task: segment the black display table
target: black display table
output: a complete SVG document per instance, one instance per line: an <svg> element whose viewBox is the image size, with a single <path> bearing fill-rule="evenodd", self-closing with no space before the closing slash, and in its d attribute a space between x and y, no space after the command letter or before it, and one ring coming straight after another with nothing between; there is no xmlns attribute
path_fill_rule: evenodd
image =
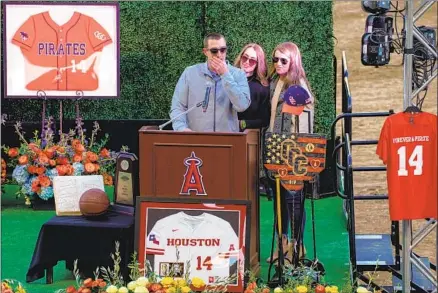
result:
<svg viewBox="0 0 438 293"><path fill-rule="evenodd" d="M97 218L86 218L82 216L56 216L47 221L41 228L32 259L26 277L26 282L32 282L43 277L46 271L46 283L51 284L53 281L53 267L61 260L65 260L67 269L73 270L73 261L78 259L78 268L80 272L87 276L92 277L92 273L98 267L102 266L109 267L113 267L113 261L110 254L115 252L115 242L120 241L120 255L122 259L119 267L126 268L130 260L134 245L134 224L135 220L133 215L122 214L111 211L104 216Z"/></svg>

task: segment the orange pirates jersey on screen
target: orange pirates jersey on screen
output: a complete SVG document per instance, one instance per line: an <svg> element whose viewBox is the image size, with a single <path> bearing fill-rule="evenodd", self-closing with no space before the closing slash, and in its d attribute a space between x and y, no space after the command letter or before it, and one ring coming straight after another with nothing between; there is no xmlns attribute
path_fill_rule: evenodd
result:
<svg viewBox="0 0 438 293"><path fill-rule="evenodd" d="M401 112L388 117L385 122L381 132L376 152L380 158L387 167L387 179L388 187L390 216L391 220L402 220L432 218L437 218L437 116L428 112L414 113L415 114Z"/></svg>
<svg viewBox="0 0 438 293"><path fill-rule="evenodd" d="M113 43L106 30L91 17L75 12L69 21L60 26L52 20L48 12L44 12L29 17L13 36L12 43L20 47L23 55L27 61L38 74L33 73L25 88L29 90L56 90L60 91L75 90L96 90L98 86L98 77L94 69L97 56L96 52L101 52L104 46Z"/></svg>

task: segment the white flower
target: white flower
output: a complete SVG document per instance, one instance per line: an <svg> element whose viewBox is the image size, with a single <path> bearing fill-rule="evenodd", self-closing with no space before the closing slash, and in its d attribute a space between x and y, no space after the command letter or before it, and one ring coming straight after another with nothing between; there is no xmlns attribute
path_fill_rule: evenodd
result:
<svg viewBox="0 0 438 293"><path fill-rule="evenodd" d="M127 286L129 290L134 291L137 286L137 285L136 281L133 281L129 282Z"/></svg>
<svg viewBox="0 0 438 293"><path fill-rule="evenodd" d="M118 289L117 286L111 285L106 289L106 292L109 293L117 293Z"/></svg>
<svg viewBox="0 0 438 293"><path fill-rule="evenodd" d="M149 283L148 278L144 277L139 277L136 281L137 286L141 286L146 287L148 284Z"/></svg>
<svg viewBox="0 0 438 293"><path fill-rule="evenodd" d="M148 289L145 289L147 288L141 286L137 286L134 291L134 293L149 293Z"/></svg>

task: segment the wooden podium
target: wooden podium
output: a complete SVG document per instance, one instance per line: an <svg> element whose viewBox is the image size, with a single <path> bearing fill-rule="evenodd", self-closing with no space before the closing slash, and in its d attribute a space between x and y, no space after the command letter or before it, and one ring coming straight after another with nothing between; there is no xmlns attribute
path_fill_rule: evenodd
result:
<svg viewBox="0 0 438 293"><path fill-rule="evenodd" d="M250 230L250 249L249 262L251 270L258 275L260 267L259 206L258 192L259 188L259 170L258 165L260 153L259 142L259 130L247 130L242 133L181 132L160 130L155 126L144 126L139 131L139 172L140 196L171 198L201 198L231 200L250 200L251 204ZM189 169L185 163L187 158L193 156L203 161L200 170L203 184L204 194L195 194L192 189L188 195L184 189L185 176Z"/></svg>

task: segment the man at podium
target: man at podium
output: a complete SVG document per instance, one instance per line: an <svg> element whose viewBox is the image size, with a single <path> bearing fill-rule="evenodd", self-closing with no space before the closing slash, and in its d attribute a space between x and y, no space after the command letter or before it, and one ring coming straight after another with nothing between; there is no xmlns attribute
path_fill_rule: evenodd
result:
<svg viewBox="0 0 438 293"><path fill-rule="evenodd" d="M170 115L174 130L179 131L239 132L239 126L237 113L245 111L250 106L250 91L245 73L241 70L231 65L226 59L227 50L226 41L223 35L216 33L212 33L205 36L203 52L207 58L206 62L193 65L186 68L180 77L176 86L172 99Z"/></svg>

